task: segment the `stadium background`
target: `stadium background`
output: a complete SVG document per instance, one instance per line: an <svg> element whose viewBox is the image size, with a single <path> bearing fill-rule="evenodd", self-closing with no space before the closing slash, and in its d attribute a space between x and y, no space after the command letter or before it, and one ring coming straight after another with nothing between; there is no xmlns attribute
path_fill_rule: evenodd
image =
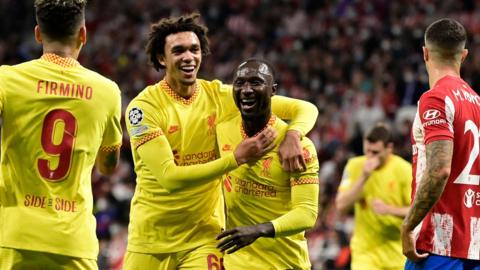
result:
<svg viewBox="0 0 480 270"><path fill-rule="evenodd" d="M377 121L384 120L395 129L396 153L410 160L409 132L418 97L429 88L421 52L424 28L434 20L446 16L454 18L463 23L469 32L468 46L470 53L462 70L462 76L476 89L480 89L480 26L479 1L442 0L402 1L379 0L367 1L344 0L334 1L300 0L224 0L162 0L122 0L110 1L90 0L87 6L88 43L83 49L79 60L84 65L116 81L122 90L124 107L147 85L159 81L163 75L149 66L143 50L150 23L164 17L198 10L210 30L211 54L203 60L200 77L231 82L231 72L240 60L254 56L269 59L276 66L280 94L311 101L318 106L320 113L316 126L309 135L315 144L321 164L320 179L321 190L318 221L315 228L308 233L311 261L315 269L348 269L348 240L353 226L352 217L340 217L336 214L333 203L336 191L346 159L361 152L361 134ZM127 135L125 131L121 163L113 176L105 177L93 172L93 189L95 200L95 213L98 222L97 231L101 246L100 269L119 269L126 244L129 205L135 186L135 179ZM0 64L13 64L39 57L42 49L33 39L34 16L32 0L0 0Z"/></svg>

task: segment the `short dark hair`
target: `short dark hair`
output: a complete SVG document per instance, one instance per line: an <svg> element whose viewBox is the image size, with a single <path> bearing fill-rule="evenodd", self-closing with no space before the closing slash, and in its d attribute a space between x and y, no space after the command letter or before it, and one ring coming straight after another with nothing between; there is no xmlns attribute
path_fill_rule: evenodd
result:
<svg viewBox="0 0 480 270"><path fill-rule="evenodd" d="M166 37L171 34L182 32L194 32L197 36L200 42L202 55L207 55L210 53L209 42L207 37L208 29L207 27L197 22L200 16L197 12L182 16L165 18L152 25L146 47L146 51L152 64L157 71L166 68L157 60L157 55L163 55L164 57L165 49Z"/></svg>
<svg viewBox="0 0 480 270"><path fill-rule="evenodd" d="M386 147L389 143L393 143L393 138L392 133L389 127L383 123L378 123L372 127L366 134L365 139L370 142L374 143L379 141L383 142Z"/></svg>
<svg viewBox="0 0 480 270"><path fill-rule="evenodd" d="M462 52L465 47L466 42L467 38L467 34L465 28L457 21L453 19L448 18L444 18L436 21L429 25L426 30L425 35L425 43L428 48L438 54L441 59L439 60L455 60L455 56Z"/></svg>
<svg viewBox="0 0 480 270"><path fill-rule="evenodd" d="M88 0L35 0L34 4L35 8L36 20L41 30L42 34L46 36L46 38L62 42L68 42L77 34L85 18L85 7Z"/></svg>

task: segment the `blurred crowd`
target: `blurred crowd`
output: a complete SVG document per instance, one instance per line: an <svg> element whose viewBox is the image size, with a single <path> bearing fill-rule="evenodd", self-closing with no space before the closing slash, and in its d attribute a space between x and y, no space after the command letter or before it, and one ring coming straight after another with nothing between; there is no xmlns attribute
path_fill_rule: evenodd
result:
<svg viewBox="0 0 480 270"><path fill-rule="evenodd" d="M423 33L426 26L436 19L447 16L459 20L469 31L468 49L469 55L461 73L474 89L480 89L480 12L478 1L440 0L408 1L374 0L370 1L352 0L321 1L311 0L186 0L121 0L111 1L89 0L87 14L88 41L80 56L81 63L117 82L122 90L124 106L146 86L160 80L164 75L155 71L148 63L144 48L151 23L161 18L199 10L208 28L212 54L204 58L199 77L231 82L233 68L242 60L252 57L266 58L276 66L280 94L310 101L318 106L320 112L316 127L308 134L316 146L321 165L320 175L321 185L319 216L316 227L308 233L311 259L315 269L348 269L349 256L348 241L354 225L351 218L338 216L333 203L344 165L348 157L362 153L362 134L379 120L388 123L395 131L395 152L410 161L410 129L419 96L428 89L428 81L422 58ZM113 176L105 177L93 172L93 187L98 236L101 241L100 269L119 269L126 245L129 206L135 187L135 180L128 136L125 132L121 164ZM32 0L0 0L0 64L13 64L40 57L42 48L34 42L33 29L35 25Z"/></svg>

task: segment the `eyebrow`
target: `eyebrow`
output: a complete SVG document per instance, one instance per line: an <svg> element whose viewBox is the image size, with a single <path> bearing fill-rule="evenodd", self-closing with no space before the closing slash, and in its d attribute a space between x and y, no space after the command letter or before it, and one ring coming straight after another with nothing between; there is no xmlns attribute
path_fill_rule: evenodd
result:
<svg viewBox="0 0 480 270"><path fill-rule="evenodd" d="M190 46L178 45L173 46L171 49L171 51L179 49L183 49L196 48L200 48L200 44L191 44Z"/></svg>

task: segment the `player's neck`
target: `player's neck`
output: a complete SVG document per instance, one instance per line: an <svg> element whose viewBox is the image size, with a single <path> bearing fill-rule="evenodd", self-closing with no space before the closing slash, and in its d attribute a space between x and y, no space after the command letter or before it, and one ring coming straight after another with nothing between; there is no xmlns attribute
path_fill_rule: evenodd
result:
<svg viewBox="0 0 480 270"><path fill-rule="evenodd" d="M186 85L174 80L173 80L167 75L165 79L168 84L170 87L175 93L183 98L188 99L194 94L196 87L196 83L195 83L191 85Z"/></svg>
<svg viewBox="0 0 480 270"><path fill-rule="evenodd" d="M43 46L43 54L51 53L65 58L72 58L77 59L79 54L80 50L72 46L68 46L58 42L52 42L50 43L44 43Z"/></svg>
<svg viewBox="0 0 480 270"><path fill-rule="evenodd" d="M436 65L432 64L428 71L429 75L429 84L430 88L434 87L437 82L441 79L446 76L460 77L460 67L443 65L437 64Z"/></svg>
<svg viewBox="0 0 480 270"><path fill-rule="evenodd" d="M271 117L271 113L269 114L263 115L256 117L250 117L246 118L242 116L242 125L245 132L248 137L251 137L255 135L261 131L267 126L269 121Z"/></svg>

